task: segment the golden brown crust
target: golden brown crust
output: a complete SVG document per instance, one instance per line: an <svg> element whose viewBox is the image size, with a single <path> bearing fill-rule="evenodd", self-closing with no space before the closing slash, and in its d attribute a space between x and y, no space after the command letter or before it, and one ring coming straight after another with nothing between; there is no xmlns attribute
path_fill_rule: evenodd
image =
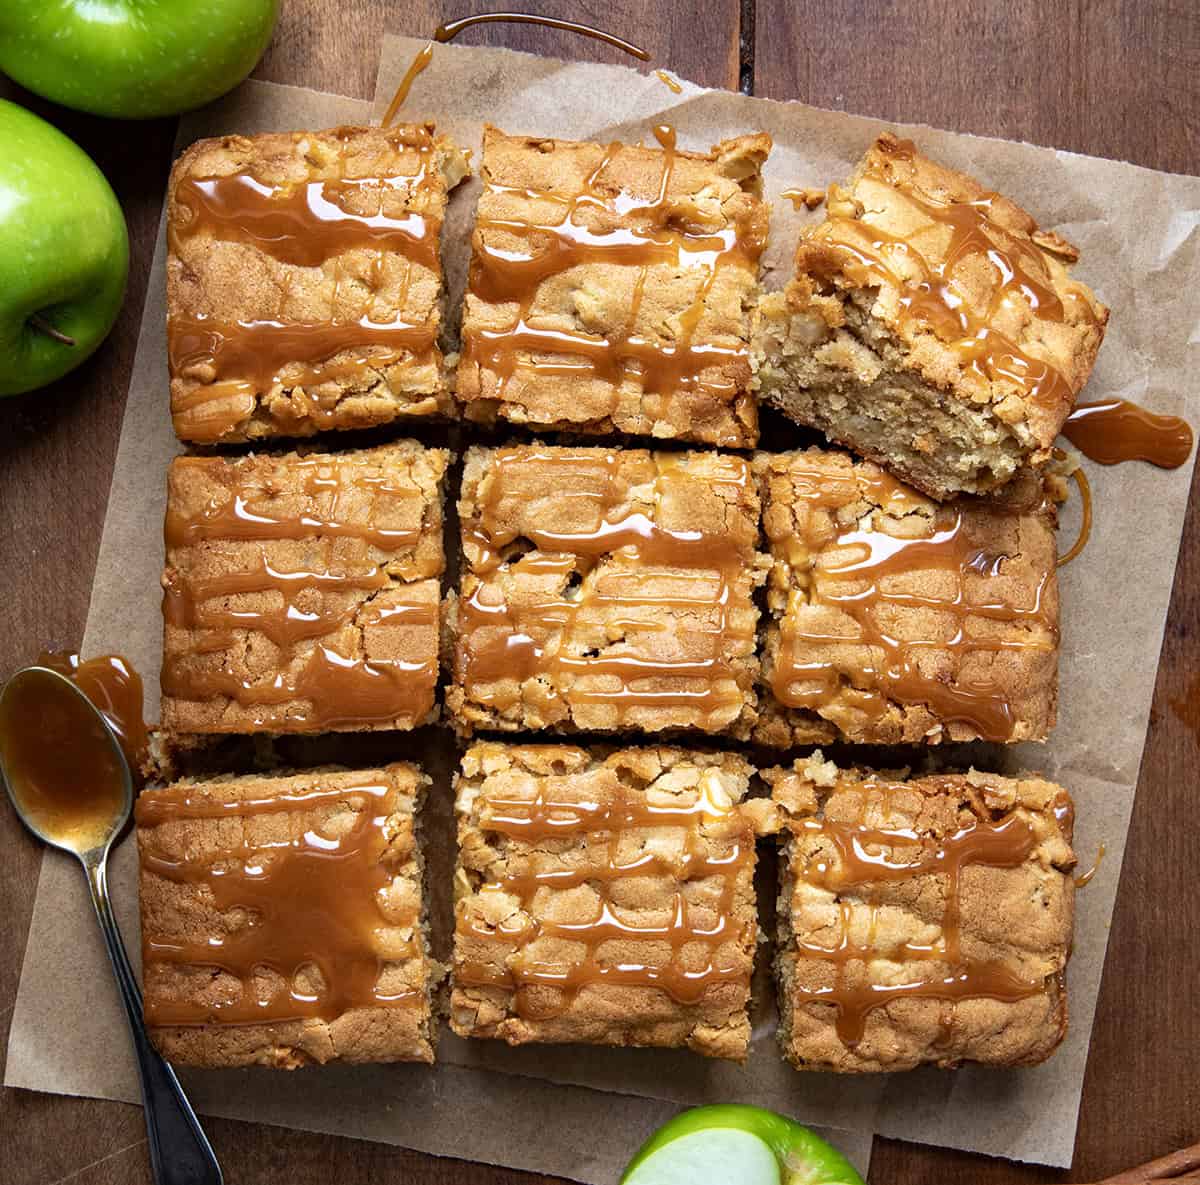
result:
<svg viewBox="0 0 1200 1185"><path fill-rule="evenodd" d="M440 576L443 569L442 483L450 454L409 441L330 455L326 453L176 458L168 473L162 725L169 733L313 732L373 728L411 728L435 718L434 691L438 667ZM380 690L394 688L395 696L364 687L375 672ZM272 692L281 685L295 690L292 696Z"/></svg>
<svg viewBox="0 0 1200 1185"><path fill-rule="evenodd" d="M763 644L763 697L754 739L778 747L842 740L886 744L981 739L1012 741L1045 739L1055 723L1057 700L1058 602L1054 508L1031 473L988 499L965 498L940 506L890 478L871 462L858 462L842 452L814 448L785 454L755 454L753 466L761 484L764 528L774 562L768 582L769 621ZM862 575L834 575L855 565Z"/></svg>
<svg viewBox="0 0 1200 1185"><path fill-rule="evenodd" d="M664 748L624 749L607 754L566 746L480 744L468 748L456 785L460 852L451 1027L462 1036L500 1038L514 1045L537 1041L687 1047L710 1056L744 1059L750 1034L747 1012L757 930L754 888L754 828L743 799L753 770L741 757ZM511 834L511 820L545 816L557 820L552 833ZM579 819L609 811L619 820L601 833L578 825ZM564 976L569 987L554 986L554 976ZM655 809L675 814L663 822Z"/></svg>
<svg viewBox="0 0 1200 1185"><path fill-rule="evenodd" d="M209 1023L149 1025L150 1036L166 1058L180 1064L214 1067L257 1065L288 1069L324 1062L434 1061L435 1025L430 995L442 971L429 955L425 931L421 863L414 830L415 811L430 780L412 765L394 764L380 769L239 777L213 781L187 781L143 792L152 813L139 820L141 926L144 944L144 996L149 1019L156 1009L192 1008L213 1014ZM215 1010L241 999L242 982L225 970L170 961L157 948L210 944L219 960L220 944L233 942L255 923L242 908L220 910L206 881L181 881L163 873L180 864L189 869L255 860L269 873L282 841L311 832L331 843L351 830L364 810L383 815L385 888L376 899L356 903L366 910L379 909L374 952L380 959L378 991L404 1000L390 1005L353 1006L335 1015L257 1023L222 1023ZM295 926L330 904L314 892L312 899L292 896L272 904ZM261 1004L288 990L278 968L262 967L250 987ZM222 817L189 817L170 802L181 793L202 804L227 804ZM301 991L326 992L318 969L302 968L296 981ZM319 806L296 805L295 799L314 794L325 796ZM366 797L357 787L386 787L384 798ZM278 799L278 810L263 810L262 803ZM255 804L249 811L237 808L248 801ZM328 801L340 789L344 796Z"/></svg>
<svg viewBox="0 0 1200 1185"><path fill-rule="evenodd" d="M442 277L436 249L448 193L468 172L464 155L449 139L435 136L431 125L400 125L389 128L337 128L326 131L227 136L193 143L175 162L168 189L167 317L172 359L171 394L175 430L181 439L206 443L311 435L321 430L369 427L403 418L452 413L453 405L437 339L441 318ZM400 240L336 240L323 257L292 258L253 232L254 219L234 218L231 224L196 223L194 208L179 196L183 183L235 176L277 190L273 202L311 182L325 182L321 201L361 217L423 220L426 246L411 258ZM261 358L257 345L229 362L236 374L214 360L207 332L215 324L276 322L284 326L346 324L362 320L383 325L402 323L427 332L428 344L363 344L344 334L334 355L308 359L286 353L309 345L298 339L284 348L276 370ZM313 242L312 226L296 232ZM250 364L262 373L241 373Z"/></svg>
<svg viewBox="0 0 1200 1185"><path fill-rule="evenodd" d="M758 263L767 232L768 208L759 196L759 170L770 149L770 138L762 133L722 142L706 154L506 135L490 125L484 131L482 173L485 184L473 239L472 281L464 306L464 353L457 372L456 395L472 419L491 421L501 418L539 430L558 429L592 433L619 432L736 447L752 446L757 440L756 406L751 390L748 305L757 285ZM655 390L636 349L622 366L554 355L553 349L523 346L510 355L504 343L521 312L521 299L512 292L489 292L479 282L486 252L494 250L542 259L543 276L532 288L524 321L529 327L608 343L636 339L662 355L656 364L671 372L673 350L684 362L692 346L697 374L682 379L672 372ZM543 254L564 245L548 228L533 236L513 226L553 227L565 218L590 233L585 250L566 249L560 264L545 270ZM482 335L499 333L504 356L499 363L478 346ZM696 255L718 248L717 264ZM670 173L664 196L661 181L669 163ZM630 260L629 244L643 244ZM690 257L681 267L677 253Z"/></svg>
<svg viewBox="0 0 1200 1185"><path fill-rule="evenodd" d="M833 766L819 752L787 769L763 771L785 819L777 967L781 1047L796 1068L857 1072L898 1071L929 1062L948 1068L967 1061L1013 1066L1041 1063L1057 1048L1066 1032L1068 1015L1064 975L1071 948L1074 896L1071 800L1064 789L1033 775L1013 779L977 772L912 778ZM966 829L1013 826L1010 851L958 864L954 849ZM893 868L885 879L839 881L847 868L833 832L857 833L874 869ZM937 993L942 976L957 976L986 990L989 981L1017 983L1016 998L1002 999L967 991L957 1000ZM858 1015L842 1014L872 989L879 1004ZM887 995L889 986L932 982L933 991ZM958 947L959 961L936 957L948 947ZM910 863L921 868L910 877L893 871ZM950 904L951 870L957 866L957 890ZM858 1025L857 1041L846 1037Z"/></svg>
<svg viewBox="0 0 1200 1185"><path fill-rule="evenodd" d="M463 532L463 566L458 599L452 609L456 633L453 685L447 691L447 706L460 729L647 730L690 728L745 736L755 718L755 629L758 615L752 592L764 580L765 558L757 553L759 503L748 460L718 453L659 454L646 451L514 446L495 450L472 448L467 453L459 511Z"/></svg>
<svg viewBox="0 0 1200 1185"><path fill-rule="evenodd" d="M796 418L818 428L938 499L1002 486L1022 465L1047 463L1051 446L1092 369L1109 312L1066 268L1078 252L1058 235L1040 230L1027 212L968 176L928 160L908 142L886 134L875 141L846 185L830 187L827 219L804 233L796 253L796 277L783 293L764 298L755 323L759 384L765 398Z"/></svg>

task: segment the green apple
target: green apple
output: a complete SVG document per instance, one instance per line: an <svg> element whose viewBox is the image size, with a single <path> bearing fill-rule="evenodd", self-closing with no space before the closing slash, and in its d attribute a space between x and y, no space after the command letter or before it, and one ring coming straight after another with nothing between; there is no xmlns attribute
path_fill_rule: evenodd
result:
<svg viewBox="0 0 1200 1185"><path fill-rule="evenodd" d="M100 115L122 118L147 118L170 115L200 106L231 90L251 72L267 46L277 19L280 0L0 0L0 71L35 93L67 106Z"/></svg>
<svg viewBox="0 0 1200 1185"><path fill-rule="evenodd" d="M863 1185L860 1175L840 1152L805 1128L776 1113L753 1106L730 1104L694 1108L675 1117L652 1135L637 1152L621 1179L621 1185L696 1185L701 1182L719 1182L723 1185Z"/></svg>
<svg viewBox="0 0 1200 1185"><path fill-rule="evenodd" d="M48 123L18 105L0 99L0 397L28 391L54 381L86 359L104 339L114 323L123 298L128 268L128 238L120 204L101 171L77 145Z"/></svg>

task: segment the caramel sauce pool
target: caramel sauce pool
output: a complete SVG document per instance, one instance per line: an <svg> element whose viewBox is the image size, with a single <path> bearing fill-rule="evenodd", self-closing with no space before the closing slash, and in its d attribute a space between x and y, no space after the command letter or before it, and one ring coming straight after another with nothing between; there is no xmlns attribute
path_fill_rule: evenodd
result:
<svg viewBox="0 0 1200 1185"><path fill-rule="evenodd" d="M18 676L0 702L0 748L5 776L14 799L34 827L55 843L83 852L100 844L125 809L124 770L101 720L82 698L52 675L32 672Z"/></svg>
<svg viewBox="0 0 1200 1185"><path fill-rule="evenodd" d="M1192 450L1193 433L1189 424L1180 417L1156 414L1126 400L1111 399L1090 403L1077 404L1061 433L1089 459L1107 465L1139 460L1167 469L1178 468L1186 462Z"/></svg>

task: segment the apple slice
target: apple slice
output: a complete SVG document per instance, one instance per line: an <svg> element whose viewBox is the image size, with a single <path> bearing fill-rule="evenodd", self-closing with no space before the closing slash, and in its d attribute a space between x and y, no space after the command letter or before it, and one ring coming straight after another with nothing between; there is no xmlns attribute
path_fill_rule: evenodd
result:
<svg viewBox="0 0 1200 1185"><path fill-rule="evenodd" d="M621 1185L696 1185L700 1182L720 1182L724 1185L864 1185L862 1178L839 1151L804 1127L774 1112L748 1105L727 1104L700 1107L681 1113L655 1132L637 1152L621 1179Z"/></svg>

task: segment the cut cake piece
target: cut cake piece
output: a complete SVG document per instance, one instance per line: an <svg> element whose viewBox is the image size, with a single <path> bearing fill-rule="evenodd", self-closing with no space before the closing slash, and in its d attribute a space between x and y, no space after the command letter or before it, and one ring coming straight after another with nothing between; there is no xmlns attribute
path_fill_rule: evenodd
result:
<svg viewBox="0 0 1200 1185"><path fill-rule="evenodd" d="M710 1056L744 1059L751 1033L747 1010L757 937L754 808L743 802L753 770L740 756L651 747L604 752L560 745L517 745L488 742L468 748L456 786L461 864L456 879L456 932L450 1024L461 1036L505 1039L510 1044L556 1042L685 1047Z"/></svg>
<svg viewBox="0 0 1200 1185"><path fill-rule="evenodd" d="M764 526L773 562L768 584L769 617L763 647L763 685L754 739L779 748L841 739L874 744L1044 740L1056 723L1060 604L1056 571L1056 509L1045 484L1030 470L996 494L938 504L896 481L872 462L856 461L841 451L812 448L783 454L756 454L753 463L761 485Z"/></svg>
<svg viewBox="0 0 1200 1185"><path fill-rule="evenodd" d="M796 275L783 292L763 297L756 312L754 342L759 395L803 425L811 425L936 499L991 491L1007 483L1022 466L1042 466L1090 373L1104 334L1109 311L1068 271L1079 252L1059 235L1039 229L1033 218L1009 199L923 156L911 142L886 133L875 142L845 185L830 187L825 220L803 232L796 254Z"/></svg>
<svg viewBox="0 0 1200 1185"><path fill-rule="evenodd" d="M156 1045L171 1062L210 1067L257 1065L290 1069L315 1062L434 1061L433 991L442 973L428 952L421 860L413 825L429 779L413 765L395 764L377 769L246 776L204 781L187 780L142 792L136 805L146 1024Z"/></svg>
<svg viewBox="0 0 1200 1185"><path fill-rule="evenodd" d="M676 149L673 129L658 128L658 146L592 143L507 135L492 126L484 127L482 181L462 330L462 355L456 374L456 395L468 418L488 422L500 419L536 430L634 434L732 447L751 447L757 440L756 402L751 391L750 311L767 234L768 208L761 198L760 169L770 150L770 137L762 133L724 141L705 154Z"/></svg>
<svg viewBox="0 0 1200 1185"><path fill-rule="evenodd" d="M1012 778L979 772L912 777L860 769L840 769L818 752L786 769L763 771L784 817L778 947L779 1041L786 1057L797 1069L866 1072L907 1070L926 1062L949 1068L967 1061L1009 1067L1036 1064L1053 1054L1065 1035L1068 1019L1065 972L1071 949L1074 899L1073 806L1067 791L1032 774Z"/></svg>
<svg viewBox="0 0 1200 1185"><path fill-rule="evenodd" d="M225 136L195 143L175 162L168 189L167 321L171 403L175 431L182 440L207 444L310 435L323 430L360 428L454 411L439 342L443 293L439 243L448 192L469 172L464 153L430 126L402 125L388 128L338 128L327 131Z"/></svg>

